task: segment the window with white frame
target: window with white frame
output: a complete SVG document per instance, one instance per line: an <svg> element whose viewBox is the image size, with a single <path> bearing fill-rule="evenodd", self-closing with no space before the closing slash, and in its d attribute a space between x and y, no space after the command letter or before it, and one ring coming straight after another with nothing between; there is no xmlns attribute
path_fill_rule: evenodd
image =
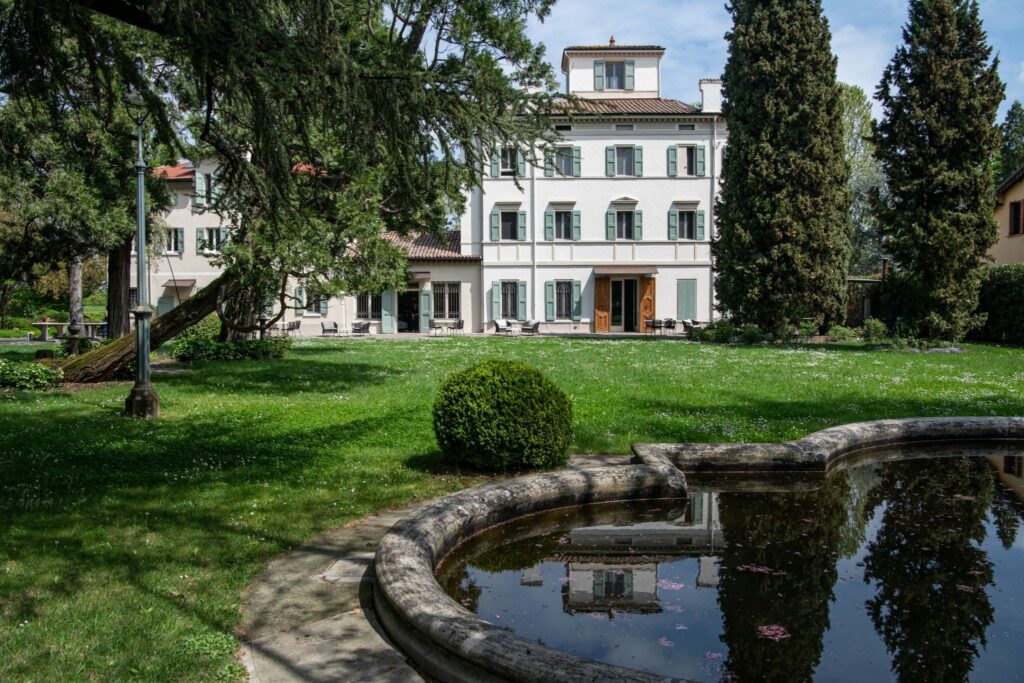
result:
<svg viewBox="0 0 1024 683"><path fill-rule="evenodd" d="M518 240L518 229L519 211L500 211L501 240Z"/></svg>
<svg viewBox="0 0 1024 683"><path fill-rule="evenodd" d="M632 146L620 146L615 148L616 158L616 174L623 176L633 176L636 174L635 165L635 148Z"/></svg>
<svg viewBox="0 0 1024 683"><path fill-rule="evenodd" d="M219 228L205 228L205 237L203 245L203 250L209 252L219 252L222 246L222 230Z"/></svg>
<svg viewBox="0 0 1024 683"><path fill-rule="evenodd" d="M573 212L570 210L555 210L554 217L555 239L562 239L569 240L573 239Z"/></svg>
<svg viewBox="0 0 1024 683"><path fill-rule="evenodd" d="M572 295L573 281L556 281L555 286L555 313L556 319L563 320L568 320L573 318L573 299Z"/></svg>
<svg viewBox="0 0 1024 683"><path fill-rule="evenodd" d="M617 239L635 239L634 216L634 211L620 210L616 212L616 235Z"/></svg>
<svg viewBox="0 0 1024 683"><path fill-rule="evenodd" d="M509 320L516 320L518 317L518 281L502 281L501 286L501 312L502 318Z"/></svg>
<svg viewBox="0 0 1024 683"><path fill-rule="evenodd" d="M380 294L361 293L357 295L357 304L356 317L365 320L380 320L382 317L382 298Z"/></svg>
<svg viewBox="0 0 1024 683"><path fill-rule="evenodd" d="M516 175L518 163L518 157L517 150L512 147L506 147L501 149L500 160L500 176L512 176Z"/></svg>
<svg viewBox="0 0 1024 683"><path fill-rule="evenodd" d="M680 210L678 213L678 219L679 239L684 240L696 240L696 211L692 210Z"/></svg>
<svg viewBox="0 0 1024 683"><path fill-rule="evenodd" d="M555 172L560 176L569 177L573 177L573 148L569 146L556 147L553 160Z"/></svg>
<svg viewBox="0 0 1024 683"><path fill-rule="evenodd" d="M323 315L326 302L323 296L315 293L310 292L306 295L307 297L305 309L305 313L312 314Z"/></svg>
<svg viewBox="0 0 1024 683"><path fill-rule="evenodd" d="M164 252L167 254L179 254L183 253L184 231L182 228L168 228L165 232L165 247Z"/></svg>
<svg viewBox="0 0 1024 683"><path fill-rule="evenodd" d="M605 62L605 89L620 90L625 89L625 62Z"/></svg>
<svg viewBox="0 0 1024 683"><path fill-rule="evenodd" d="M461 315L461 306L460 297L461 283L457 282L432 282L433 295L434 319L445 320L459 320Z"/></svg>
<svg viewBox="0 0 1024 683"><path fill-rule="evenodd" d="M680 163L679 174L685 176L696 176L696 146L681 146L679 149L679 159Z"/></svg>

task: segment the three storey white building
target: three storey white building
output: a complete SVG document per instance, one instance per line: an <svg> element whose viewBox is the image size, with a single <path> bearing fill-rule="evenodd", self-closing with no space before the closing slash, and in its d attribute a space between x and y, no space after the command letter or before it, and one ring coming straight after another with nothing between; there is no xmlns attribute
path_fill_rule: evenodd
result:
<svg viewBox="0 0 1024 683"><path fill-rule="evenodd" d="M553 153L536 150L544 165L532 166L522 152L510 148L493 154L481 186L470 190L465 214L447 238L390 236L408 251L411 275L407 290L376 295L354 294L328 300L315 297L295 283L296 303L285 313L284 322L299 320L303 334L319 334L321 322L332 321L347 329L356 322L370 322L372 333L426 332L432 322L453 323L461 319L468 331L492 331L494 319L539 320L546 332L644 332L644 320L659 318L711 320L714 308L714 288L710 246L722 150L728 134L721 113L721 83L715 80L701 80L701 107L661 97L661 46L614 44L566 47L562 60L567 92L579 98L578 108L551 113L562 139ZM215 164L207 162L160 168L175 199L166 216L165 248L151 260L151 287L158 316L218 276L210 261L226 235L217 216L202 209L212 200Z"/></svg>

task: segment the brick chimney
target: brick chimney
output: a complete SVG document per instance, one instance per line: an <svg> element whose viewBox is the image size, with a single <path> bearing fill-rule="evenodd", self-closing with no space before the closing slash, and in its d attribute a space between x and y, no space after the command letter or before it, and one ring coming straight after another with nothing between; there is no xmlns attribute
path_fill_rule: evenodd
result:
<svg viewBox="0 0 1024 683"><path fill-rule="evenodd" d="M615 38L613 34L610 38L609 45L614 46L615 44Z"/></svg>

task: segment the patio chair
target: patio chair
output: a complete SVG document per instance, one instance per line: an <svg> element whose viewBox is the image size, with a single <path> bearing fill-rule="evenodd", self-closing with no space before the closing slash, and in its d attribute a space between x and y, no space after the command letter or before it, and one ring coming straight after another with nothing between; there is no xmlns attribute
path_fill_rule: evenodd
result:
<svg viewBox="0 0 1024 683"><path fill-rule="evenodd" d="M432 319L431 318L429 330L428 334L432 336L435 331L438 331L443 334L445 333L447 327L445 323Z"/></svg>
<svg viewBox="0 0 1024 683"><path fill-rule="evenodd" d="M322 332L321 336L335 335L336 337L339 333L339 326L337 322L333 321L321 321Z"/></svg>
<svg viewBox="0 0 1024 683"><path fill-rule="evenodd" d="M285 328L285 335L290 336L294 332L296 336L301 337L301 320L296 320L294 321L288 322Z"/></svg>
<svg viewBox="0 0 1024 683"><path fill-rule="evenodd" d="M671 318L666 318L663 323L664 329L666 333L675 334L676 324L676 320Z"/></svg>
<svg viewBox="0 0 1024 683"><path fill-rule="evenodd" d="M453 334L459 335L463 335L464 333L465 324L464 320L460 319L448 327L448 330Z"/></svg>
<svg viewBox="0 0 1024 683"><path fill-rule="evenodd" d="M653 333L657 333L663 329L663 320L659 319L649 319L645 321L645 327Z"/></svg>
<svg viewBox="0 0 1024 683"><path fill-rule="evenodd" d="M514 334L514 331L510 324L508 320L502 319L497 319L493 321L495 326L495 330L497 334L506 334L510 335Z"/></svg>
<svg viewBox="0 0 1024 683"><path fill-rule="evenodd" d="M539 333L540 321L528 320L522 325L521 330L523 334L535 335Z"/></svg>
<svg viewBox="0 0 1024 683"><path fill-rule="evenodd" d="M358 336L363 336L369 333L370 329L370 322L357 322L352 324L352 334Z"/></svg>

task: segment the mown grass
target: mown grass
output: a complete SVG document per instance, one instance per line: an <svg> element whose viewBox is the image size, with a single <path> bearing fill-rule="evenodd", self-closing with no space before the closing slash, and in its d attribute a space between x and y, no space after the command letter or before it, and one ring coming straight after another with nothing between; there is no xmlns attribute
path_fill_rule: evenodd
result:
<svg viewBox="0 0 1024 683"><path fill-rule="evenodd" d="M0 680L228 680L240 678L234 635L240 592L269 559L319 532L383 508L441 494L480 480L444 470L431 431L430 404L439 381L451 371L489 357L517 358L542 369L573 398L577 452L626 452L632 442L784 440L844 422L915 415L1024 414L1024 350L970 345L964 354L868 352L855 345L759 348L699 345L670 340L443 339L412 341L339 341L299 343L281 362L197 364L191 371L156 374L163 416L146 424L119 417L128 383L78 391L0 394ZM0 347L0 357L30 357L32 346Z"/></svg>

